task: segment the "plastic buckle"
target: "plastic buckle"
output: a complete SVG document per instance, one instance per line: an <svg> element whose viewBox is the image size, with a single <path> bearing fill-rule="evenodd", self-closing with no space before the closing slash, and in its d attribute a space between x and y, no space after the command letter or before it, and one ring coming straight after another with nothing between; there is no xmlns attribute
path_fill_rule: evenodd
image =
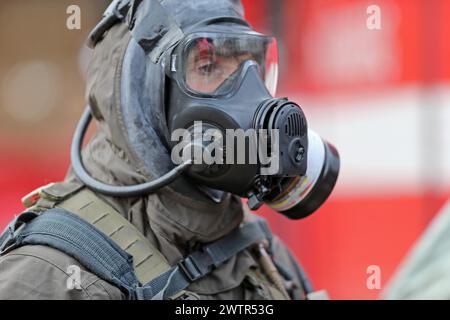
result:
<svg viewBox="0 0 450 320"><path fill-rule="evenodd" d="M140 286L136 286L134 289L134 292L136 300L145 300L144 289L144 288Z"/></svg>
<svg viewBox="0 0 450 320"><path fill-rule="evenodd" d="M193 259L189 256L184 260L181 261L177 264L180 269L186 277L190 282L193 282L197 280L202 277L202 272L201 274L200 270Z"/></svg>

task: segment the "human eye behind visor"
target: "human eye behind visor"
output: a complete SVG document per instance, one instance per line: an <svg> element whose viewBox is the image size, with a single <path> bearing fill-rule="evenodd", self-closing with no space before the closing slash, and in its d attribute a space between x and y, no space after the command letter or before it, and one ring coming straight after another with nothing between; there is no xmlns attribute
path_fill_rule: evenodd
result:
<svg viewBox="0 0 450 320"><path fill-rule="evenodd" d="M256 62L259 67L262 79L265 81L267 88L272 95L275 95L278 72L278 50L276 40L270 37L256 36L226 36L222 35L218 36L202 35L194 38L187 42L182 59L183 67L183 80L187 89L195 93L211 95L216 95L220 87L220 94L226 94L221 87L225 83L233 82L239 73L239 70L243 63L250 60Z"/></svg>

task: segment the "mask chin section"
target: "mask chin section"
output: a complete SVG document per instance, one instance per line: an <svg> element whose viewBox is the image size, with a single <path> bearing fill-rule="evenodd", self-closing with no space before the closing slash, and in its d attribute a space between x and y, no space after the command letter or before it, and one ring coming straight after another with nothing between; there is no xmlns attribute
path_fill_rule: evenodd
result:
<svg viewBox="0 0 450 320"><path fill-rule="evenodd" d="M324 141L314 132L309 130L304 113L298 105L286 99L269 98L260 104L255 110L248 127L230 131L235 133L230 137L230 132L225 124L220 124L220 117L215 121L201 122L199 127L194 124L188 130L191 141L182 149L184 161L191 159L193 163L188 172L189 176L199 184L215 189L226 191L247 198L250 209L255 210L266 204L276 211L292 219L304 218L314 212L324 203L331 193L337 180L340 164L339 156L336 149L330 144ZM235 134L239 131L243 133L240 137ZM246 161L237 161L244 156Z"/></svg>

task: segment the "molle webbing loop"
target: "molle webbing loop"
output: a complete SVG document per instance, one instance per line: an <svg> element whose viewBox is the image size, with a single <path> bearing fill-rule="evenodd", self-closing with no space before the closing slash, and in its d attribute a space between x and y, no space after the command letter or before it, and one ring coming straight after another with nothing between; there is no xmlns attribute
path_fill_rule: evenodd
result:
<svg viewBox="0 0 450 320"><path fill-rule="evenodd" d="M139 230L108 204L100 199L93 193L87 189L83 189L79 193L57 205L57 206L75 214L92 225L108 237L122 249L133 257L133 264L137 277L141 283L146 283L152 279L170 268L169 264L165 258L150 242Z"/></svg>

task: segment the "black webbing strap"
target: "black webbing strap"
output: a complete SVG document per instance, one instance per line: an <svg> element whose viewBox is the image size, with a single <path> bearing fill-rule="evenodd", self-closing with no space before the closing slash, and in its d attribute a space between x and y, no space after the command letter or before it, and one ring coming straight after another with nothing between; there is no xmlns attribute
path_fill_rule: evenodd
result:
<svg viewBox="0 0 450 320"><path fill-rule="evenodd" d="M187 288L193 282L207 275L243 250L258 242L271 237L271 234L265 221L261 219L243 225L226 236L211 244L204 246L202 250L193 253L166 272L151 281L137 291L138 298L148 300L152 299L157 300L164 300Z"/></svg>
<svg viewBox="0 0 450 320"><path fill-rule="evenodd" d="M135 288L141 286L135 274L131 255L121 249L113 241L90 224L79 217L61 208L49 209L44 214L25 213L19 216L7 229L1 239L0 256L18 247L26 245L45 245L59 250L73 257L92 272L101 278L112 283L127 293L129 299L135 299Z"/></svg>

